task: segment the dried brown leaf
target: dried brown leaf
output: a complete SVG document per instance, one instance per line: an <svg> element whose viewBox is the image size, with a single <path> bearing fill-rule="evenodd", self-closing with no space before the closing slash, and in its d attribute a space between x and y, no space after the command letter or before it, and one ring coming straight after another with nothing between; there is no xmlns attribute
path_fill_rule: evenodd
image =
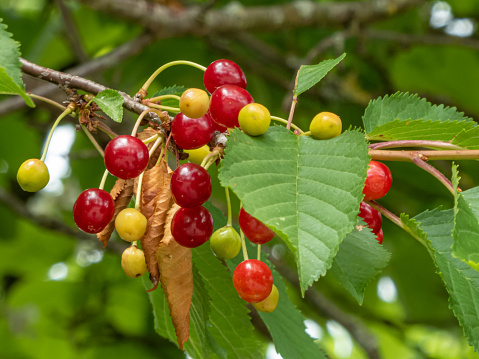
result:
<svg viewBox="0 0 479 359"><path fill-rule="evenodd" d="M115 203L115 208L114 215L111 221L101 232L97 233L97 237L103 244L105 248L114 229L116 216L117 216L119 212L126 208L130 202L131 198L133 194L133 183L134 183L132 179L127 180L121 179L117 179L110 193Z"/></svg>
<svg viewBox="0 0 479 359"><path fill-rule="evenodd" d="M190 316L190 308L192 299L193 291L192 254L191 249L179 245L174 239L171 233L171 220L180 207L174 203L168 212L164 232L164 237L158 250L157 255L160 271L160 278L161 286L168 302L170 313L177 337L178 346L182 349L184 344L189 338Z"/></svg>

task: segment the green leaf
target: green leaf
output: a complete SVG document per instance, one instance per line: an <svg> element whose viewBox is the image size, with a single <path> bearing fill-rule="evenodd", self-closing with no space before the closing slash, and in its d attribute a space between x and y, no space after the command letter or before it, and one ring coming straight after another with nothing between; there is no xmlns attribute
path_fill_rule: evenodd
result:
<svg viewBox="0 0 479 359"><path fill-rule="evenodd" d="M470 265L474 269L479 270L479 187L475 187L461 193L457 191L459 180L457 165L453 165L452 170L452 182L455 189L454 224L453 234L454 242L452 248L454 256Z"/></svg>
<svg viewBox="0 0 479 359"><path fill-rule="evenodd" d="M453 257L451 247L453 243L453 239L451 235L454 225L454 214L453 210L440 211L441 210L425 211L413 219L421 223L422 230L427 233L428 244L432 250L432 255L438 269L439 274L443 280L450 297L449 300L450 306L463 329L465 335L468 339L469 344L474 347L475 352L479 352L479 273L461 260Z"/></svg>
<svg viewBox="0 0 479 359"><path fill-rule="evenodd" d="M364 291L368 283L374 279L387 265L391 255L384 247L377 242L376 237L367 226L359 230L356 228L350 233L346 237L340 245L338 253L335 257L330 272L353 296L361 305L363 303ZM359 224L365 226L364 221L359 221Z"/></svg>
<svg viewBox="0 0 479 359"><path fill-rule="evenodd" d="M115 90L109 89L101 91L98 95L94 97L93 101L97 103L97 105L101 107L101 110L116 122L121 123L123 116L123 106L124 100L122 96Z"/></svg>
<svg viewBox="0 0 479 359"><path fill-rule="evenodd" d="M315 85L331 70L341 61L342 61L347 54L344 53L336 59L326 60L318 64L314 65L302 65L298 71L297 75L296 80L295 88L293 92L295 97L299 96L301 94L309 89Z"/></svg>
<svg viewBox="0 0 479 359"><path fill-rule="evenodd" d="M21 44L12 38L13 35L7 31L7 25L3 24L3 19L0 18L0 49L2 49L0 52L0 94L7 94L20 95L29 107L35 107L35 106L31 98L25 93L22 77L21 67L22 65L19 59L21 55L19 48Z"/></svg>
<svg viewBox="0 0 479 359"><path fill-rule="evenodd" d="M454 138L451 143L468 149L475 150L479 149L479 126L477 126L470 129L465 129L461 132L455 137Z"/></svg>
<svg viewBox="0 0 479 359"><path fill-rule="evenodd" d="M303 294L306 289L329 269L343 239L355 227L369 160L366 143L363 134L357 131L347 131L334 139L323 141L317 141L306 136L297 136L283 127L277 126L269 129L265 135L253 139L237 130L231 132L219 177L222 186L229 186L244 203L245 210L272 228L286 243L295 255Z"/></svg>
<svg viewBox="0 0 479 359"><path fill-rule="evenodd" d="M385 131L392 139L405 139L418 138L410 136L423 136L427 126L438 126L437 131L449 133L445 128L454 124L461 123L461 128L453 134L459 133L464 128L471 128L476 125L473 121L455 108L433 105L425 99L421 99L418 95L398 92L397 94L376 99L371 101L365 111L363 118L364 126L369 139L382 139L381 136ZM441 126L434 122L446 122L446 126ZM395 123L383 128L381 127L391 122ZM437 138L440 140L448 140L453 138L451 137L447 139ZM423 120L417 122L411 123L417 120ZM394 137L397 132L398 138ZM429 132L425 134L432 136ZM408 128L412 125L413 129ZM430 132L434 132L431 128Z"/></svg>

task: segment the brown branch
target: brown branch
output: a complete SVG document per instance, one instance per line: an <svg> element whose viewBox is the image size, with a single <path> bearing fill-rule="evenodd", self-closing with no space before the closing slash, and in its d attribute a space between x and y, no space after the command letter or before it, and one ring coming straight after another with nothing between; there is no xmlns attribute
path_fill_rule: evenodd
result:
<svg viewBox="0 0 479 359"><path fill-rule="evenodd" d="M153 31L158 38L177 37L187 35L201 36L252 31L270 32L287 28L313 26L329 27L334 26L344 26L353 20L359 23L363 23L389 17L426 2L423 0L374 0L366 2L355 1L341 2L329 2L299 1L280 5L260 6L250 6L246 7L237 2L233 2L221 8L205 9L199 6L192 6L182 11L177 11L161 5L142 0L79 0L83 3L94 9L100 10L135 23Z"/></svg>
<svg viewBox="0 0 479 359"><path fill-rule="evenodd" d="M66 70L66 72L72 75L83 77L117 65L121 61L127 58L135 55L139 53L155 39L149 34L142 34L136 38L120 46L114 50L103 56L78 66ZM19 97L13 97L11 98L0 102L0 116L4 115L10 112L21 108L25 106L23 99ZM50 84L45 84L33 89L28 89L37 95L45 97L48 97L58 89Z"/></svg>

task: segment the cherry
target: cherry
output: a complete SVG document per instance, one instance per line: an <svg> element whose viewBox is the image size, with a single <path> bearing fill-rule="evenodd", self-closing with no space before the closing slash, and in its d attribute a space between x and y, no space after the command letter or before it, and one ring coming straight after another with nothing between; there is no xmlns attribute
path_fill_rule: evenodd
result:
<svg viewBox="0 0 479 359"><path fill-rule="evenodd" d="M211 63L207 68L204 74L204 84L206 89L212 94L218 87L227 84L235 85L240 87L246 89L247 83L245 75L239 66L234 62L230 60L224 59L220 59Z"/></svg>
<svg viewBox="0 0 479 359"><path fill-rule="evenodd" d="M382 198L389 190L391 186L392 182L392 176L390 171L388 167L383 163L371 160L367 172L367 176L363 190L364 198L366 200L374 200Z"/></svg>
<svg viewBox="0 0 479 359"><path fill-rule="evenodd" d="M359 216L360 217L366 222L369 228L371 228L373 233L376 234L381 230L382 222L382 217L380 212L379 212L371 206L363 201L362 201L360 205L360 209Z"/></svg>
<svg viewBox="0 0 479 359"><path fill-rule="evenodd" d="M145 257L144 252L135 245L133 245L123 251L121 258L121 265L123 270L127 276L132 278L136 278L140 277L144 275L147 269Z"/></svg>
<svg viewBox="0 0 479 359"><path fill-rule="evenodd" d="M376 238L379 244L382 244L383 240L383 231L382 229L377 233Z"/></svg>
<svg viewBox="0 0 479 359"><path fill-rule="evenodd" d="M211 179L209 173L202 167L193 163L185 163L177 168L172 175L170 186L173 195L177 204L182 207L187 208L199 206L206 202L211 195L212 189Z"/></svg>
<svg viewBox="0 0 479 359"><path fill-rule="evenodd" d="M241 238L237 232L233 227L229 226L225 226L215 231L212 235L210 239L210 246L215 256L222 259L230 259L236 257L240 251L242 246Z"/></svg>
<svg viewBox="0 0 479 359"><path fill-rule="evenodd" d="M17 181L23 190L29 192L34 192L38 191L42 189L48 184L49 180L49 174L48 169L44 162L38 159L30 159L25 161L24 161L17 171Z"/></svg>
<svg viewBox="0 0 479 359"><path fill-rule="evenodd" d="M241 229L247 238L252 242L258 244L263 244L269 242L275 235L275 233L260 221L248 213L241 207L239 215L239 224Z"/></svg>
<svg viewBox="0 0 479 359"><path fill-rule="evenodd" d="M140 239L144 234L146 230L147 224L147 219L142 213L137 210L133 208L126 208L119 212L115 220L115 228L120 237L126 241L133 242Z"/></svg>
<svg viewBox="0 0 479 359"><path fill-rule="evenodd" d="M260 104L256 103L250 103L241 109L238 115L238 120L240 127L243 131L245 133L251 136L258 136L264 134L268 129L270 125L271 120L271 116L269 110L264 106Z"/></svg>
<svg viewBox="0 0 479 359"><path fill-rule="evenodd" d="M185 150L183 151L189 155L188 160L193 163L199 165L201 164L205 157L209 154L210 154L210 150L208 146L206 145L196 149L189 150Z"/></svg>
<svg viewBox="0 0 479 359"><path fill-rule="evenodd" d="M181 112L185 115L191 118L198 118L203 116L207 113L209 106L209 98L207 93L203 90L195 88L191 88L185 91L184 91L180 98L179 103L179 107Z"/></svg>
<svg viewBox="0 0 479 359"><path fill-rule="evenodd" d="M250 259L242 262L237 266L233 274L233 284L237 292L242 299L250 303L255 303L260 302L267 298L272 291L273 279L271 271L267 265L261 261L254 259Z"/></svg>
<svg viewBox="0 0 479 359"><path fill-rule="evenodd" d="M279 293L277 288L273 283L273 287L271 292L267 298L257 303L253 303L253 305L257 310L265 313L269 313L273 312L276 308L278 304L279 298Z"/></svg>
<svg viewBox="0 0 479 359"><path fill-rule="evenodd" d="M325 140L326 139L330 139L336 137L340 135L342 130L342 123L340 118L336 114L329 112L321 112L314 117L310 125L311 136L317 139Z"/></svg>
<svg viewBox="0 0 479 359"><path fill-rule="evenodd" d="M206 242L213 232L213 220L212 216L208 210L201 206L190 208L180 208L173 217L171 224L171 232L177 243L185 247L192 248L197 247Z"/></svg>
<svg viewBox="0 0 479 359"><path fill-rule="evenodd" d="M111 174L122 179L127 179L134 178L141 174L147 167L149 160L149 156L148 149L142 141L135 137L127 135L121 135L111 140L107 145L105 149L105 154L104 161L106 167Z"/></svg>
<svg viewBox="0 0 479 359"><path fill-rule="evenodd" d="M73 207L73 213L74 221L80 229L88 233L97 233L104 229L113 218L115 206L114 202L111 196L107 191L96 188L91 188L82 192L77 199Z"/></svg>
<svg viewBox="0 0 479 359"><path fill-rule="evenodd" d="M211 139L214 133L213 122L209 116L205 115L199 118L191 118L180 112L174 118L171 126L171 130L174 141L180 148L189 150L199 148L207 144Z"/></svg>
<svg viewBox="0 0 479 359"><path fill-rule="evenodd" d="M215 90L212 95L210 101L210 113L214 121L223 126L228 128L239 127L238 119L238 115L241 109L246 105L254 102L252 96L243 88L233 85L223 85Z"/></svg>

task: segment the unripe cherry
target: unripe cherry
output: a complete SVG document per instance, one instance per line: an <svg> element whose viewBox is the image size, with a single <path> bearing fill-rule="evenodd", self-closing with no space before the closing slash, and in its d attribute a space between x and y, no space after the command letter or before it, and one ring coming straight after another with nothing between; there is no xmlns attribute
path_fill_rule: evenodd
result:
<svg viewBox="0 0 479 359"><path fill-rule="evenodd" d="M128 277L132 278L136 278L140 277L144 275L147 269L145 257L144 252L135 245L133 245L123 251L121 258L121 265L123 270Z"/></svg>

